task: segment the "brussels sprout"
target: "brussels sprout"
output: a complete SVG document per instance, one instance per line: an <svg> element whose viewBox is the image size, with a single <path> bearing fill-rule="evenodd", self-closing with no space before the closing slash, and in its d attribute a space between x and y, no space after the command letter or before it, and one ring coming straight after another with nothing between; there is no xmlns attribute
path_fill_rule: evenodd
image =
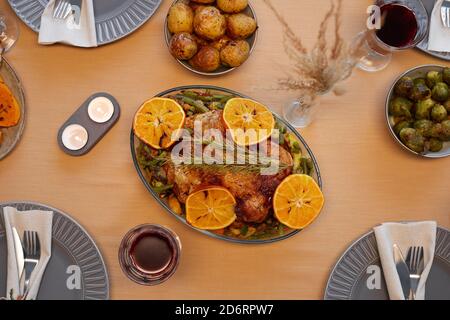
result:
<svg viewBox="0 0 450 320"><path fill-rule="evenodd" d="M417 120L424 119L430 119L430 111L433 107L435 104L435 102L431 99L427 99L425 100L419 101L416 106L416 110L415 115Z"/></svg>
<svg viewBox="0 0 450 320"><path fill-rule="evenodd" d="M443 81L448 85L450 85L450 68L444 68L442 78L443 76Z"/></svg>
<svg viewBox="0 0 450 320"><path fill-rule="evenodd" d="M450 114L450 100L448 100L443 104L446 109L448 114Z"/></svg>
<svg viewBox="0 0 450 320"><path fill-rule="evenodd" d="M404 97L408 97L411 93L414 86L414 84L413 80L409 77L402 77L397 83L394 90L396 95Z"/></svg>
<svg viewBox="0 0 450 320"><path fill-rule="evenodd" d="M429 88L433 88L437 83L442 82L443 78L441 73L437 71L431 71L427 73L426 79L427 85Z"/></svg>
<svg viewBox="0 0 450 320"><path fill-rule="evenodd" d="M446 101L449 97L449 90L448 85L442 82L438 82L434 87L432 91L432 98L435 100L442 102Z"/></svg>
<svg viewBox="0 0 450 320"><path fill-rule="evenodd" d="M431 109L431 116L432 120L439 122L444 121L447 117L447 112L446 108L443 105L437 104Z"/></svg>
<svg viewBox="0 0 450 320"><path fill-rule="evenodd" d="M401 130L405 128L410 128L412 127L412 123L411 121L407 121L403 120L404 121L399 121L393 128L394 131L397 136L399 135Z"/></svg>
<svg viewBox="0 0 450 320"><path fill-rule="evenodd" d="M440 140L433 138L429 140L429 148L428 146L429 151L434 152L438 152L442 150L443 146L443 142Z"/></svg>
<svg viewBox="0 0 450 320"><path fill-rule="evenodd" d="M426 79L424 78L417 78L413 80L413 84L415 85L420 84L422 84L426 86L427 85L426 83Z"/></svg>
<svg viewBox="0 0 450 320"><path fill-rule="evenodd" d="M400 131L400 138L403 143L410 149L418 153L420 153L424 152L425 148L425 140L423 136L419 133L418 133L416 129L410 128L405 128Z"/></svg>
<svg viewBox="0 0 450 320"><path fill-rule="evenodd" d="M442 122L434 124L430 131L430 136L434 138L436 138L442 141L450 141L450 120L446 120Z"/></svg>
<svg viewBox="0 0 450 320"><path fill-rule="evenodd" d="M433 122L429 120L424 119L422 120L418 120L415 122L414 123L414 127L421 135L425 137L429 137L430 135L430 131L433 125Z"/></svg>
<svg viewBox="0 0 450 320"><path fill-rule="evenodd" d="M389 107L389 113L394 116L399 117L406 117L411 118L411 110L413 106L413 102L405 98L401 97L397 97L392 100L391 101Z"/></svg>
<svg viewBox="0 0 450 320"><path fill-rule="evenodd" d="M421 83L418 83L414 85L414 86L409 97L413 100L416 101L427 99L431 97L431 90L425 84Z"/></svg>

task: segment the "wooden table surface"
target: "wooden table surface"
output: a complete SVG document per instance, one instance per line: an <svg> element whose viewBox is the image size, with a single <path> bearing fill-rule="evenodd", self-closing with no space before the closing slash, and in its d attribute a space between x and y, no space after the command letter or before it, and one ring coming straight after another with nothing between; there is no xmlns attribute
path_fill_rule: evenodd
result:
<svg viewBox="0 0 450 320"><path fill-rule="evenodd" d="M15 151L0 164L0 201L30 200L56 207L70 214L88 230L99 246L106 260L110 277L112 299L243 299L250 298L273 299L321 299L331 269L338 258L351 242L381 222L405 220L435 220L443 227L450 228L449 159L429 160L418 158L401 149L391 137L385 125L384 104L387 91L395 78L405 69L428 63L449 64L414 50L395 54L392 62L386 70L373 74L356 71L346 83L347 92L344 96L324 98L317 120L309 127L301 131L318 159L324 182L326 204L321 215L314 224L296 236L284 241L268 245L253 246L233 244L207 237L181 224L157 204L140 181L132 162L129 143L129 135L134 113L143 101L166 89L180 85L207 84L222 86L242 92L266 103L278 112L295 95L274 90L277 81L290 66L281 46L282 32L273 15L261 0L253 1L260 23L260 36L254 54L245 65L228 75L217 78L200 77L182 68L169 54L163 38L163 23L171 1L165 0L153 18L134 34L119 42L95 49L81 49L61 45L41 46L37 44L37 35L20 21L21 36L17 44L7 57L24 83L28 109L26 129L22 140ZM122 274L117 258L118 247L123 236L130 228L143 223L156 223L168 226L180 236L184 248L179 270L167 283L154 287L142 287L133 283ZM78 158L69 157L58 148L56 137L59 127L91 93L105 91L115 96L121 104L122 116L118 123L88 155ZM307 44L312 44L316 38L316 31L329 1L303 0L276 0L282 13ZM365 26L365 11L371 0L344 0L344 35L349 39ZM0 10L11 11L6 1L1 1Z"/></svg>

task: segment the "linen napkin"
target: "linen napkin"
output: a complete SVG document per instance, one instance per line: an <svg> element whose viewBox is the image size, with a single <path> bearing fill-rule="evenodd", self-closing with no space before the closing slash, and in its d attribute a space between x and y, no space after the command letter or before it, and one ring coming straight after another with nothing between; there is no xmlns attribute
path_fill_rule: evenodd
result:
<svg viewBox="0 0 450 320"><path fill-rule="evenodd" d="M12 229L14 226L22 239L24 230L38 232L41 248L41 256L40 261L34 270L29 281L31 286L26 300L35 300L38 294L40 283L46 267L51 255L52 227L53 212L49 211L40 211L36 210L19 212L18 210L12 207L5 207L3 210L4 223L7 239L7 289L6 296L9 300L11 290L13 290L13 298L16 300L19 292L19 276L17 266Z"/></svg>
<svg viewBox="0 0 450 320"><path fill-rule="evenodd" d="M56 0L50 0L43 13L41 19L41 25L39 35L39 43L45 45L53 44L59 42L75 46L84 47L97 47L97 41L95 25L95 19L93 5L93 0L82 0L81 14L79 24L76 20L74 15L70 14L65 20L53 18L53 14Z"/></svg>
<svg viewBox="0 0 450 320"><path fill-rule="evenodd" d="M442 22L441 15L440 11L443 0L437 0L431 15L431 19L430 23L429 34L428 49L432 51L443 52L450 52L450 28L445 27Z"/></svg>
<svg viewBox="0 0 450 320"><path fill-rule="evenodd" d="M395 265L394 259L393 246L395 243L401 250L406 260L408 249L412 246L423 246L424 250L424 269L418 287L416 295L416 300L425 300L425 284L434 259L435 245L437 224L433 221L426 221L424 222L396 223L385 223L374 228L378 249L380 256L383 270L389 294L391 300L405 300L400 281Z"/></svg>

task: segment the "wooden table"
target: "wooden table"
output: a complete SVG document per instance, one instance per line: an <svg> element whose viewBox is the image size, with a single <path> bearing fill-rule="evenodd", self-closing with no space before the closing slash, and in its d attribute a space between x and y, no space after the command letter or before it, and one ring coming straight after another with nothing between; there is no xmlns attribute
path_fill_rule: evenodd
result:
<svg viewBox="0 0 450 320"><path fill-rule="evenodd" d="M272 90L282 75L282 68L288 69L287 59L281 47L282 34L275 18L261 0L253 1L260 23L260 36L255 52L249 61L238 70L220 78L204 78L184 70L169 54L163 39L163 22L171 1L166 0L152 19L130 37L111 45L89 50L58 45L46 47L37 45L37 35L20 22L21 35L17 45L7 56L23 81L26 92L28 115L26 131L17 149L0 164L0 201L31 200L54 206L72 215L92 234L103 253L109 269L112 299L208 299L212 298L321 299L329 272L344 249L355 239L381 222L405 220L435 220L443 227L450 228L449 159L427 160L416 157L402 150L390 136L385 124L384 105L387 90L399 73L416 65L431 63L449 64L413 50L396 54L390 66L384 71L372 74L356 71L346 85L348 90L344 96L324 98L318 118L309 128L301 131L318 159L324 181L326 204L322 214L313 225L293 238L274 244L258 246L237 245L209 238L184 226L162 209L146 190L135 171L130 154L129 135L134 113L142 102L159 92L175 86L193 84L210 84L234 89L265 102L277 112L294 94ZM170 227L180 236L183 246L182 262L177 273L165 284L155 287L142 287L133 283L122 274L117 258L118 247L123 236L130 228L143 223L157 223ZM77 159L67 156L58 147L56 137L59 127L91 93L105 90L117 98L122 108L122 116L115 128L86 156ZM312 44L325 10L327 1L303 0L277 0L282 6L281 11L306 42ZM345 0L344 32L349 38L364 27L366 7L373 1ZM6 1L1 1L0 10L11 11Z"/></svg>

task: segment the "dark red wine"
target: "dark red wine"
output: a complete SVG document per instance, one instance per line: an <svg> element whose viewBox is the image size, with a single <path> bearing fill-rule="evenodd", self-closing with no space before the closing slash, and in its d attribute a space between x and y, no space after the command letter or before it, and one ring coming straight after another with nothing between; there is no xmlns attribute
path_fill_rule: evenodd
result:
<svg viewBox="0 0 450 320"><path fill-rule="evenodd" d="M130 251L132 259L137 267L144 272L153 273L157 273L163 271L170 263L174 254L174 251L169 242L164 236L156 233L144 233L137 238L133 244Z"/></svg>
<svg viewBox="0 0 450 320"><path fill-rule="evenodd" d="M410 45L414 40L418 31L418 23L414 12L406 6L398 4L386 4L381 7L381 18L382 24L381 29L377 31L378 38L386 44L392 47L401 48Z"/></svg>

